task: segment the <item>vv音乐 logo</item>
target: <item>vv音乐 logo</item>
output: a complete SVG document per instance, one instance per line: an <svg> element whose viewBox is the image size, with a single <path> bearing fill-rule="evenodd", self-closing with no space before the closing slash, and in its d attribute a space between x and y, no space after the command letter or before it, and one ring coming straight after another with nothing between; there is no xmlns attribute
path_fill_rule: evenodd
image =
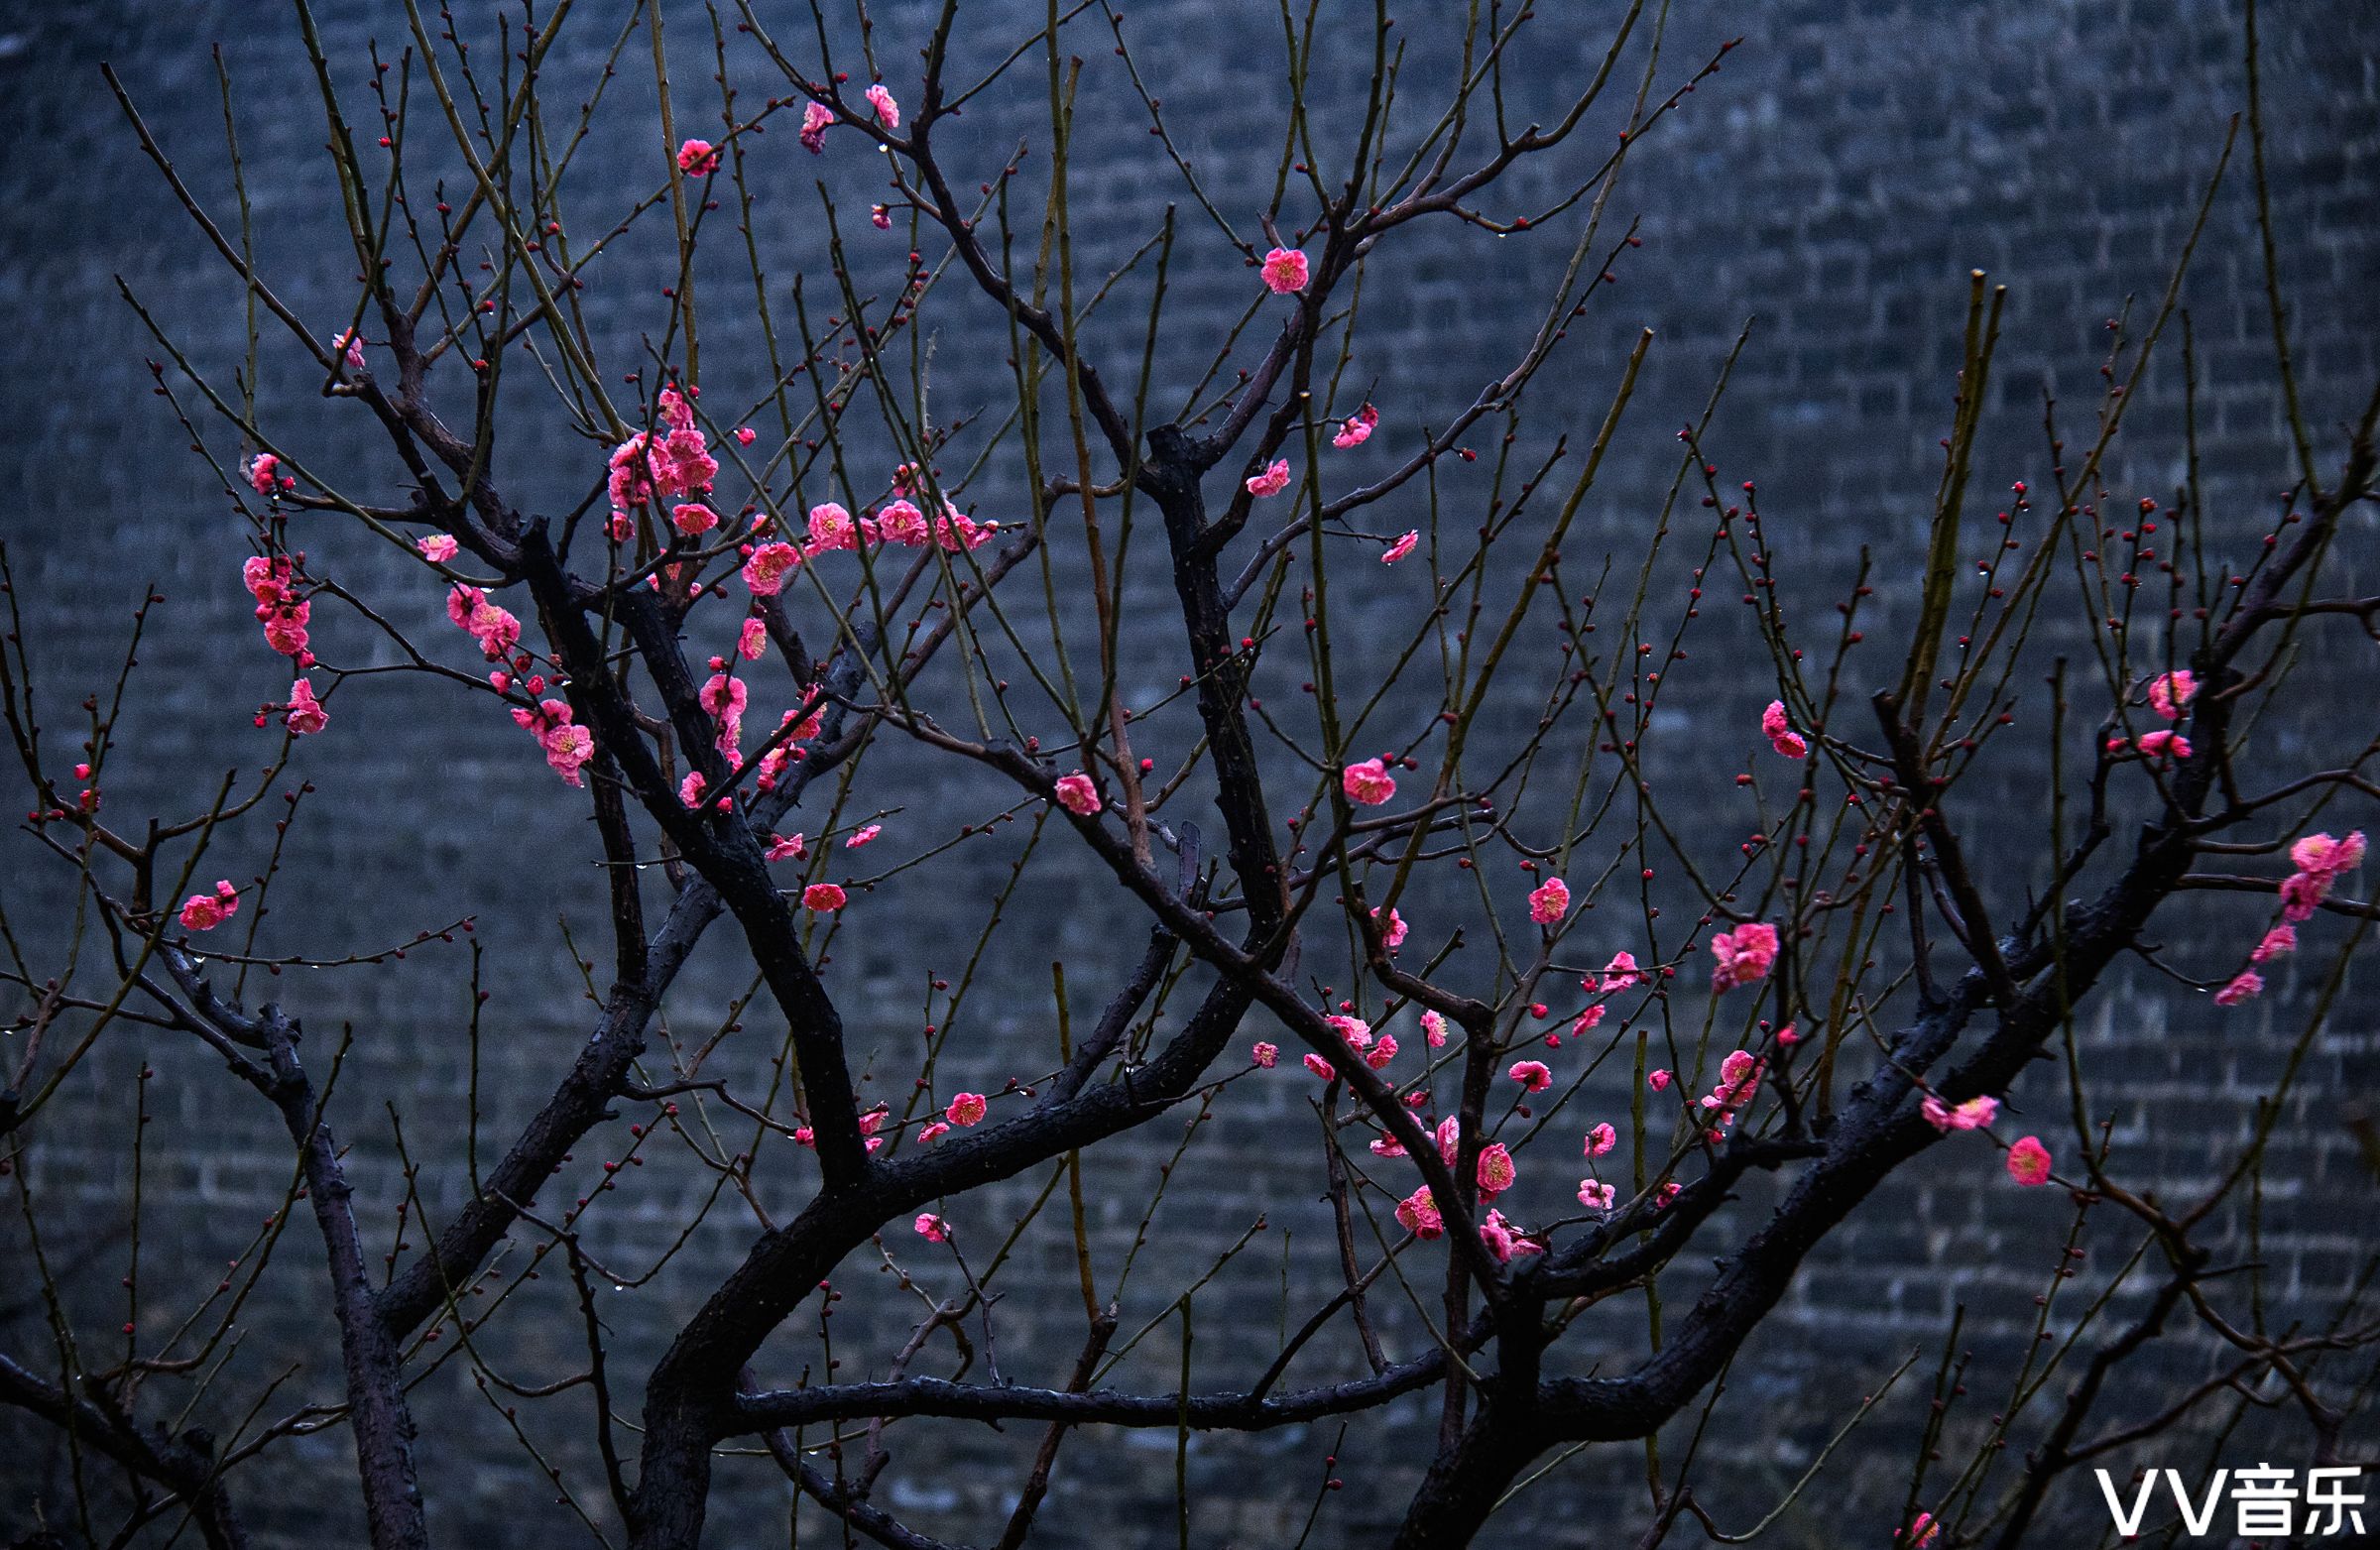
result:
<svg viewBox="0 0 2380 1550"><path fill-rule="evenodd" d="M2185 1534L2196 1539L2227 1532L2217 1524L2226 1496L2235 1509L2229 1525L2242 1538L2365 1536L2360 1471L2357 1467L2315 1467L2301 1472L2260 1463L2252 1469L2215 1469L2195 1499L2179 1469L2150 1469L2142 1472L2128 1502L2106 1469L2093 1470L2119 1535L2136 1536L2168 1492Z"/></svg>

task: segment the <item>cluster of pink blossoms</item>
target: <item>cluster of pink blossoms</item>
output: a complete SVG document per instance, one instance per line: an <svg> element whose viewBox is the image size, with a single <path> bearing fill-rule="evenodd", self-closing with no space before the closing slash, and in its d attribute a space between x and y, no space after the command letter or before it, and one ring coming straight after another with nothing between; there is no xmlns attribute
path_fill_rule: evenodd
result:
<svg viewBox="0 0 2380 1550"><path fill-rule="evenodd" d="M279 654L293 658L300 669L312 666L315 660L309 649L310 600L298 594L296 586L301 577L297 561L288 555L251 556L243 563L243 583L255 600L255 617L260 621L267 644Z"/></svg>
<svg viewBox="0 0 2380 1550"><path fill-rule="evenodd" d="M802 757L799 745L818 736L822 728L824 712L822 707L812 711L798 726L762 757L756 779L758 789L764 793L773 790L786 769ZM797 710L788 710L780 716L779 730L795 721Z"/></svg>
<svg viewBox="0 0 2380 1550"><path fill-rule="evenodd" d="M1520 1232L1496 1209L1491 1207L1478 1229L1482 1243L1501 1262L1509 1262L1513 1257L1543 1252L1543 1247ZM1444 1236L1444 1222L1428 1188L1424 1186L1399 1203L1395 1211L1396 1219L1419 1238L1429 1240Z"/></svg>
<svg viewBox="0 0 2380 1550"><path fill-rule="evenodd" d="M1592 1177L1581 1180L1577 1196L1581 1204L1595 1210L1607 1211L1613 1208L1615 1197L1614 1186ZM1609 1123L1600 1123L1584 1137L1583 1152L1590 1161L1608 1154L1615 1148L1617 1139L1616 1130Z"/></svg>
<svg viewBox="0 0 2380 1550"><path fill-rule="evenodd" d="M748 589L757 597L778 595L788 574L805 562L830 551L856 551L863 542L888 541L913 547L938 547L946 551L972 550L991 540L1001 531L998 522L980 523L946 503L941 516L931 519L909 499L899 497L875 513L856 518L840 503L823 503L810 510L803 543L774 540L746 547L742 575Z"/></svg>
<svg viewBox="0 0 2380 1550"><path fill-rule="evenodd" d="M2280 922L2270 928L2249 955L2251 965L2264 963L2295 951L2298 944L2295 926L2312 917L2331 892L2339 877L2359 866L2367 849L2365 834L2353 830L2342 839L2321 831L2295 841L2290 852L2295 872L2278 887L2282 905ZM2214 994L2217 1006L2232 1007L2261 994L2266 985L2262 975L2254 967L2246 968Z"/></svg>
<svg viewBox="0 0 2380 1550"><path fill-rule="evenodd" d="M1779 936L1775 926L1764 922L1749 922L1716 934L1709 944L1715 960L1713 972L1713 989L1716 994L1766 978L1779 951Z"/></svg>
<svg viewBox="0 0 2380 1550"><path fill-rule="evenodd" d="M511 712L516 724L535 735L551 768L571 786L583 785L581 770L592 756L594 745L590 730L574 724L572 708L562 700L549 698L538 701L534 707L516 705Z"/></svg>
<svg viewBox="0 0 2380 1550"><path fill-rule="evenodd" d="M239 906L238 893L229 880L219 880L212 894L195 894L186 898L180 907L178 919L184 928L193 931L206 931L237 914Z"/></svg>
<svg viewBox="0 0 2380 1550"><path fill-rule="evenodd" d="M1782 701L1772 701L1763 714L1762 728L1774 751L1785 758L1799 760L1806 758L1808 753L1808 742L1793 729Z"/></svg>
<svg viewBox="0 0 2380 1550"><path fill-rule="evenodd" d="M296 482L295 478L280 472L281 460L272 452L260 452L246 466L245 473L249 483L258 494L270 497L278 492L294 490Z"/></svg>
<svg viewBox="0 0 2380 1550"><path fill-rule="evenodd" d="M504 661L518 648L521 636L520 620L506 609L489 601L483 590L457 582L448 593L446 608L451 622L472 636L489 661Z"/></svg>
<svg viewBox="0 0 2380 1550"><path fill-rule="evenodd" d="M1735 1049L1722 1060L1719 1083L1698 1102L1711 1122L1705 1137L1715 1146L1724 1140L1726 1132L1756 1098L1765 1069L1765 1060L1743 1049Z"/></svg>
<svg viewBox="0 0 2380 1550"><path fill-rule="evenodd" d="M988 1102L984 1095L963 1091L947 1106L942 1119L931 1122L918 1130L917 1138L920 1143L930 1143L955 1128L970 1128L982 1122L988 1113Z"/></svg>
<svg viewBox="0 0 2380 1550"><path fill-rule="evenodd" d="M2153 711L2167 721L2177 721L2194 698L2198 687L2194 674L2185 668L2159 674L2148 682L2145 698ZM2122 737L2110 738L2105 745L2107 753L2120 755L2128 750L2152 761L2189 760L2194 750L2186 736L2171 728L2160 728L2144 733L2128 743Z"/></svg>
<svg viewBox="0 0 2380 1550"><path fill-rule="evenodd" d="M1363 1019L1347 1013L1327 1015L1324 1022L1374 1070L1383 1069L1396 1054L1398 1046L1394 1036L1382 1033L1375 1036L1369 1024ZM1331 1062L1318 1053L1309 1052L1301 1058L1308 1071L1319 1079L1329 1081L1336 1075ZM1269 1066L1270 1061L1258 1061Z"/></svg>
<svg viewBox="0 0 2380 1550"><path fill-rule="evenodd" d="M712 658L714 672L698 691L698 702L712 718L717 728L715 743L720 754L733 765L741 762L742 721L749 699L749 690L744 682L727 670L724 658Z"/></svg>
<svg viewBox="0 0 2380 1550"><path fill-rule="evenodd" d="M1983 1095L1953 1106L1945 1103L1938 1095L1930 1093L1921 1101L1920 1112L1928 1124L1941 1133L1980 1130L1990 1125L1999 1114L1999 1100ZM2019 1186L2032 1187L2048 1181L2052 1167L2051 1153L2036 1135L2025 1135L2009 1145L2004 1161L2007 1173Z"/></svg>
<svg viewBox="0 0 2380 1550"><path fill-rule="evenodd" d="M865 1150L871 1153L881 1150L887 1144L887 1137L880 1133L886 1121L892 1116L889 1106L881 1103L857 1116L857 1128L864 1140ZM793 1137L797 1144L815 1150L815 1136L813 1128L807 1124L794 1129Z"/></svg>
<svg viewBox="0 0 2380 1550"><path fill-rule="evenodd" d="M665 428L654 432L639 431L620 444L610 455L607 487L613 511L612 530L614 537L625 538L633 529L633 512L642 505L686 501L707 494L718 473L718 462L710 453L687 397L670 386L659 393L656 403Z"/></svg>
<svg viewBox="0 0 2380 1550"><path fill-rule="evenodd" d="M1481 1203L1488 1204L1516 1183L1517 1168L1505 1144L1493 1141L1480 1150L1475 1174ZM1490 1209L1479 1228L1482 1242L1501 1263L1519 1255L1543 1252L1543 1247L1520 1232L1498 1210ZM1433 1240L1444 1235L1444 1219L1428 1186L1422 1186L1400 1201L1394 1212L1397 1221L1420 1239ZM1434 1137L1443 1163L1451 1168L1458 1159L1461 1142L1460 1120L1450 1115L1437 1126ZM1373 1142L1372 1150L1384 1156L1405 1156L1403 1148L1392 1140Z"/></svg>
<svg viewBox="0 0 2380 1550"><path fill-rule="evenodd" d="M906 498L898 498L879 510L871 524L863 517L857 525L862 536L913 547L938 547L946 551L973 550L991 539L1000 531L997 523L979 524L946 502L942 514L930 522L920 508ZM815 534L816 513L811 514ZM848 540L838 546L853 547ZM830 508L840 514L841 507Z"/></svg>

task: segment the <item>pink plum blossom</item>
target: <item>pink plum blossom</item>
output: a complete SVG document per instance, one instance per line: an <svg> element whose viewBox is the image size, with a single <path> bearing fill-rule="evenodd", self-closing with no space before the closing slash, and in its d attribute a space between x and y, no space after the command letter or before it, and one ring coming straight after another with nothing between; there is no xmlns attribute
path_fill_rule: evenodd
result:
<svg viewBox="0 0 2380 1550"><path fill-rule="evenodd" d="M1381 556L1381 564L1393 564L1412 553L1419 541L1418 530L1407 532L1385 548Z"/></svg>
<svg viewBox="0 0 2380 1550"><path fill-rule="evenodd" d="M865 95L881 123L888 129L897 129L901 121L900 108L889 89L880 82L868 86Z"/></svg>
<svg viewBox="0 0 2380 1550"><path fill-rule="evenodd" d="M1522 1060L1514 1063L1508 1070L1508 1076L1522 1085L1525 1091L1532 1094L1546 1090L1553 1084L1551 1070L1542 1062L1531 1060Z"/></svg>
<svg viewBox="0 0 2380 1550"><path fill-rule="evenodd" d="M1394 794L1396 786L1382 760L1376 758L1348 766L1343 770L1342 780L1343 790L1349 799L1359 804L1374 806L1387 802Z"/></svg>
<svg viewBox="0 0 2380 1550"><path fill-rule="evenodd" d="M592 733L584 726L562 725L540 735L539 741L550 767L571 786L583 785L581 769L592 757L594 747Z"/></svg>
<svg viewBox="0 0 2380 1550"><path fill-rule="evenodd" d="M933 1213L921 1212L915 1218L912 1225L915 1233L931 1243L939 1244L947 1241L949 1233L945 1220Z"/></svg>
<svg viewBox="0 0 2380 1550"><path fill-rule="evenodd" d="M2052 1157L2048 1149L2036 1136L2028 1135L2018 1139L2009 1148L2005 1163L2009 1176L2019 1185L2028 1187L2037 1186L2048 1181L2052 1170Z"/></svg>
<svg viewBox="0 0 2380 1550"><path fill-rule="evenodd" d="M425 558L436 563L443 563L453 558L460 548L458 542L450 534L440 533L417 539L416 547Z"/></svg>
<svg viewBox="0 0 2380 1550"><path fill-rule="evenodd" d="M1481 1198L1487 1202L1511 1188L1516 1179L1516 1169L1508 1149L1502 1142L1493 1142L1482 1149L1478 1159L1477 1180Z"/></svg>
<svg viewBox="0 0 2380 1550"><path fill-rule="evenodd" d="M209 930L237 913L239 905L238 892L228 880L219 880L212 894L194 894L184 900L179 911L179 920L185 929L197 931Z"/></svg>
<svg viewBox="0 0 2380 1550"><path fill-rule="evenodd" d="M1287 486L1290 480L1290 470L1287 459L1276 459L1261 472L1244 481L1245 487L1250 495L1261 498L1276 495Z"/></svg>
<svg viewBox="0 0 2380 1550"><path fill-rule="evenodd" d="M1760 980L1768 974L1778 952L1779 940L1775 926L1764 922L1748 922L1728 931L1717 933L1709 945L1714 956L1713 987L1715 994Z"/></svg>
<svg viewBox="0 0 2380 1550"><path fill-rule="evenodd" d="M288 731L294 736L306 736L321 732L327 725L327 712L317 698L309 680L300 677L294 680L284 720Z"/></svg>
<svg viewBox="0 0 2380 1550"><path fill-rule="evenodd" d="M1561 878L1551 878L1529 894L1530 918L1538 924L1551 924L1559 922L1568 913L1571 902L1571 894L1566 884Z"/></svg>
<svg viewBox="0 0 2380 1550"><path fill-rule="evenodd" d="M759 545L745 563L741 572L747 588L756 596L772 596L780 593L786 575L802 562L802 553L791 544L779 540Z"/></svg>
<svg viewBox="0 0 2380 1550"><path fill-rule="evenodd" d="M1997 1114L1998 1100L1987 1096L1971 1099L1955 1106L1946 1105L1939 1097L1929 1094L1921 1103L1921 1114L1937 1131L1947 1133L1953 1131L1970 1131L1989 1125Z"/></svg>
<svg viewBox="0 0 2380 1550"><path fill-rule="evenodd" d="M689 138L682 143L676 155L675 162L680 171L690 176L705 177L716 171L719 164L719 154L710 142L697 138Z"/></svg>
<svg viewBox="0 0 2380 1550"><path fill-rule="evenodd" d="M968 1128L982 1122L988 1111L987 1100L983 1095L964 1091L956 1096L945 1110L945 1118L953 1127Z"/></svg>
<svg viewBox="0 0 2380 1550"><path fill-rule="evenodd" d="M2238 1005L2261 994L2265 988L2265 980L2254 969L2242 971L2213 995L2215 1005L2227 1008Z"/></svg>
<svg viewBox="0 0 2380 1550"><path fill-rule="evenodd" d="M2158 715L2169 721L2177 720L2195 696L2197 685L2195 675L2186 668L2156 675L2149 683L2147 689L2147 702Z"/></svg>
<svg viewBox="0 0 2380 1550"><path fill-rule="evenodd" d="M1085 773L1079 771L1060 777L1055 783L1055 794L1059 804L1078 816L1088 816L1100 812L1104 803L1091 777Z"/></svg>
<svg viewBox="0 0 2380 1550"><path fill-rule="evenodd" d="M1376 427L1379 417L1376 408L1368 403L1345 421L1342 427L1333 437L1334 447L1349 448L1360 445L1368 438Z"/></svg>
<svg viewBox="0 0 2380 1550"><path fill-rule="evenodd" d="M1354 1049L1361 1051L1368 1048L1372 1039L1372 1032L1369 1024L1362 1018L1347 1014L1332 1014L1324 1018L1325 1023Z"/></svg>
<svg viewBox="0 0 2380 1550"><path fill-rule="evenodd" d="M1808 748L1806 740L1792 728L1782 701L1772 701L1763 713L1762 728L1775 752L1788 759L1799 760L1807 758Z"/></svg>
<svg viewBox="0 0 2380 1550"><path fill-rule="evenodd" d="M910 546L923 546L928 540L928 527L923 512L908 500L898 498L880 510L876 517L877 534L883 539Z"/></svg>
<svg viewBox="0 0 2380 1550"><path fill-rule="evenodd" d="M1479 1229L1482 1242L1500 1262L1507 1262L1515 1256L1542 1253L1542 1247L1523 1236L1503 1217L1499 1210L1490 1209Z"/></svg>
<svg viewBox="0 0 2380 1550"><path fill-rule="evenodd" d="M1429 1240L1442 1236L1444 1231L1443 1216L1435 1205L1430 1189L1423 1186L1401 1201L1395 1209L1396 1220L1420 1239Z"/></svg>
<svg viewBox="0 0 2380 1550"><path fill-rule="evenodd" d="M550 698L539 701L535 708L517 707L511 712L516 723L536 736L551 768L571 786L582 785L581 768L593 755L593 738L588 729L573 724L573 711L565 701Z"/></svg>
<svg viewBox="0 0 2380 1550"><path fill-rule="evenodd" d="M815 912L832 912L843 908L848 899L845 890L838 885L827 883L811 884L803 890L802 900L804 907Z"/></svg>
<svg viewBox="0 0 2380 1550"><path fill-rule="evenodd" d="M834 550L857 550L860 530L848 510L838 503L826 502L812 508L808 514L805 551L811 555Z"/></svg>
<svg viewBox="0 0 2380 1550"><path fill-rule="evenodd" d="M2352 831L2344 839L2335 839L2325 831L2301 838L2292 845L2290 854L2293 862L2300 871L2335 877L2360 865L2366 850L2366 841L2362 831Z"/></svg>
<svg viewBox="0 0 2380 1550"><path fill-rule="evenodd" d="M1262 262L1260 271L1263 282L1269 291L1277 295L1287 295L1302 292L1310 281L1309 263L1305 254L1299 250L1276 247L1268 252Z"/></svg>

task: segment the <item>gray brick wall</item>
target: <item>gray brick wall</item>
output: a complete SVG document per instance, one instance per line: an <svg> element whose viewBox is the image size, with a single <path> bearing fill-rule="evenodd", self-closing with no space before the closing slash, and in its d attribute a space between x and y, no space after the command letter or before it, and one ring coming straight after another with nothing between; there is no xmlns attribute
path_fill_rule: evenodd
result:
<svg viewBox="0 0 2380 1550"><path fill-rule="evenodd" d="M1532 393L1529 441L1594 424L1628 340L1658 330L1632 420L1599 489L1590 544L1629 554L1668 485L1674 442L1747 317L1756 321L1714 439L1728 473L1759 478L1772 533L1792 538L1794 596L1827 599L1863 546L1904 575L1934 487L1967 273L1983 267L2011 288L1981 489L2041 476L2038 396L2046 382L2072 407L2088 402L2104 318L2153 301L2242 100L2237 7L2208 0L1778 0L1758 7L1679 6L1664 47L1677 71L1740 30L1746 41L1637 163L1613 214L1645 240L1576 326L1571 366ZM242 353L236 287L192 239L96 77L112 60L186 174L210 201L228 196L208 45L219 40L238 102L260 249L282 292L310 318L349 301L343 242L301 51L285 17L231 0L0 7L0 92L13 110L0 174L1 419L13 452L1 516L31 638L61 705L105 671L142 579L171 599L145 647L136 713L112 793L129 812L258 757L245 711L281 690L225 558L241 535L141 364L159 350L117 295L119 274L193 358L228 380ZM408 678L348 694L300 769L322 786L302 806L266 938L278 949L336 954L478 916L495 993L482 1051L483 1145L505 1136L571 1056L589 1013L555 920L600 940L596 851L517 732ZM2032 1300L2056 1263L2065 1206L1986 1185L1972 1159L1931 1158L1816 1257L1729 1378L1723 1487L1728 1524L1747 1523L1818 1452L1848 1406L1915 1347L1940 1348L1955 1308L1987 1367L2031 1339ZM102 1045L46 1133L35 1181L82 1329L119 1320L135 1071L153 1065L141 1254L149 1276L244 1257L290 1172L280 1124L189 1048L127 1028ZM2330 428L2361 404L2379 360L2380 13L2354 3L2268 7L2264 18L2276 217L2310 416ZM1220 1383L1265 1357L1280 1284L1327 1285L1326 1219L1304 1091L1243 1083L1188 1151L1155 1222L1128 1332L1262 1215L1270 1224L1196 1310L1202 1382ZM2230 1014L2128 970L2093 1007L2094 1099L2117 1116L2119 1141L2167 1190L2208 1175L2210 1142L2237 1140L2320 988L2294 968L2256 1008ZM466 956L458 948L356 976L298 975L286 995L326 1044L344 1022L356 1034L338 1085L376 1235L390 1237L401 1163L385 1114L397 1104L434 1216L468 1188L451 1161L468 1091ZM1532 328L1569 238L1561 231L1491 243L1452 224L1418 231L1373 267L1362 373L1406 426L1466 404ZM2332 1110L2370 1089L2375 1002L2359 973L2327 1030L2278 1135L2260 1240L2276 1315L2317 1310L2360 1271L2372 1184ZM2200 451L2218 508L2260 501L2287 481L2242 150L2187 292L2202 380ZM1213 0L1134 8L1128 25L1186 150L1238 214L1269 183L1277 23L1268 7ZM995 1085L1048 1060L1048 961L1061 957L1086 1016L1136 948L1092 908L1080 861L1045 855L1017 890L1009 937L989 956L944 1067ZM924 978L959 967L985 901L1008 879L1005 841L965 846L932 889L886 890L829 972L897 1102ZM548 1544L574 1525L458 1362L416 1393L441 1543ZM1088 272L1120 262L1179 196L1103 50L1086 75L1075 218ZM1195 1439L1190 1453L1201 1544L1288 1543L1303 1524L1330 1435ZM1075 1443L1036 1543L1171 1544L1172 1437ZM311 1281L314 1249L298 1232L243 1316L241 1361L206 1403L226 1431L280 1371L301 1363L267 1412L335 1386L335 1348ZM981 1535L1033 1439L957 1427L899 1435L892 1505L929 1532ZM757 234L776 282L823 276L824 237L807 179L829 178L863 264L899 241L865 230L868 160L842 146L824 163L765 145ZM1887 1408L1779 1530L1790 1544L1885 1543L1906 1478L1914 1403ZM1355 1428L1309 1545L1376 1543L1394 1519L1432 1424L1421 1400ZM1608 1543L1640 1510L1641 1459L1602 1450L1530 1490L1508 1534L1553 1546ZM1072 1260L1059 1237L1022 1244L1001 1314L1002 1360L1017 1375L1052 1375L1071 1360ZM359 1543L355 1503L337 1489L343 1434L294 1443L258 1492L267 1543ZM649 1361L750 1230L721 1211L654 1284L607 1294L624 1371ZM1157 380L1186 384L1248 301L1250 280L1211 247L1184 249L1166 304L1173 339ZM591 1235L608 1263L645 1265L669 1249L704 1176L665 1158L645 1169ZM524 398L503 450L503 476L523 506L567 505L595 465L555 416ZM934 391L943 404L998 405L1006 336L988 310L943 295ZM291 440L326 466L383 469L367 430L269 360L261 392ZM533 1282L494 1351L501 1371L538 1382L576 1368L578 1333L566 1287ZM2182 458L2179 377L2160 372L2135 412L2117 489L2166 493ZM970 781L900 749L870 756L871 802L922 816L975 809ZM712 1543L776 1544L787 1494L764 1461L723 1469ZM38 1492L55 1504L68 1465L54 1440L0 1411L0 1523ZM1548 12L1532 60L1556 86L1584 78L1621 6L1574 0ZM633 246L587 293L598 327L625 341L656 315L659 260ZM845 1267L837 1349L889 1349L911 1316L865 1258ZM382 0L324 0L325 43L359 84L363 46L402 46L403 10ZM750 385L723 265L700 283L707 384L725 396ZM1037 74L974 109L969 164L987 174L1031 129ZM633 70L585 154L598 204L604 168L651 163ZM707 948L674 1010L699 1038L744 981L718 943ZM1672 744L1674 776L1766 694L1714 686ZM1311 90L1324 134L1361 89L1368 52L1321 59ZM582 1406L530 1423L591 1501ZM1459 6L1402 14L1414 99ZM2038 748L2008 750L1982 789L2023 812L2044 777ZM23 1274L0 1275L6 1349L45 1349ZM1092 1225L1112 1266L1140 1225L1137 1197L1101 1194ZM960 1217L980 1243L1030 1202L1042 1179L994 1190ZM888 63L908 58L927 10L874 7ZM1159 1123L1100 1166L1146 1173L1181 1134ZM48 888L14 840L0 862L13 916ZM1599 1310L1590 1353L1625 1360L1641 1315ZM687 102L707 74L706 26L674 21ZM1171 1383L1172 1332L1157 1332L1117 1375ZM986 37L1019 32L1039 8L1005 0L966 9ZM1127 691L1152 698L1175 680L1175 653L1127 663ZM268 834L252 823L223 842L224 871L261 866ZM1127 603L1163 615L1171 590L1153 564L1134 571ZM2042 1543L2097 1533L2097 1503L2077 1496ZM1346 627L1385 639L1407 605L1383 593ZM584 75L608 25L592 14L556 72ZM401 574L325 529L350 580ZM1127 293L1108 318L1118 371L1140 328ZM1508 203L1525 209L1582 158L1523 175ZM740 1076L765 1071L768 1047L734 1040L718 1058ZM2321 743L2315 716L2276 728L2281 758ZM2180 909L2160 925L2184 948L2213 916ZM2054 1115L2064 1096L2048 1072L2017 1097ZM790 1333L773 1351L788 1376L815 1353ZM345 660L373 648L344 622L324 626ZM1720 1224L1737 1233L1764 1209L1763 1183ZM437 601L412 587L400 618L434 625ZM1016 474L986 482L984 511L1014 501ZM2352 534L2352 571L2373 567L2368 521ZM22 1229L0 1227L0 1263L21 1262ZM1724 619L1697 654L1741 650ZM1386 1314L1391 1340L1418 1349L1412 1320ZM2093 1241L2093 1270L2114 1260L2116 1234ZM2157 1375L2183 1381L2200 1370L2179 1354Z"/></svg>

